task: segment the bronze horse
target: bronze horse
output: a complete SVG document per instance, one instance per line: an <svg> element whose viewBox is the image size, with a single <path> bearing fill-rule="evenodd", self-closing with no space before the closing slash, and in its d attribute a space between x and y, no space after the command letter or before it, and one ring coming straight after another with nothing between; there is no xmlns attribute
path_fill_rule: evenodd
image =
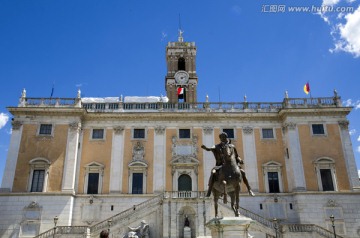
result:
<svg viewBox="0 0 360 238"><path fill-rule="evenodd" d="M218 169L216 176L217 178L212 187L212 192L214 197L215 213L215 217L218 217L218 200L222 194L223 196L223 201L226 205L227 201L227 195L229 195L231 199L231 206L233 210L236 217L240 216L239 209L239 203L240 185L242 180L242 176L238 165L236 159L235 147L231 144L227 144L223 149L223 163L220 169Z"/></svg>

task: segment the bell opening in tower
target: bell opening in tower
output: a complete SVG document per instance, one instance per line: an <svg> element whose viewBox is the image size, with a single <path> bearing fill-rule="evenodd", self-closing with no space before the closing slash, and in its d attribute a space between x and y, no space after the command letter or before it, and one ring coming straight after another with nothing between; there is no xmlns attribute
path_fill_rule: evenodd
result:
<svg viewBox="0 0 360 238"><path fill-rule="evenodd" d="M183 71L187 70L185 68L185 59L182 57L178 59L178 70L185 70Z"/></svg>

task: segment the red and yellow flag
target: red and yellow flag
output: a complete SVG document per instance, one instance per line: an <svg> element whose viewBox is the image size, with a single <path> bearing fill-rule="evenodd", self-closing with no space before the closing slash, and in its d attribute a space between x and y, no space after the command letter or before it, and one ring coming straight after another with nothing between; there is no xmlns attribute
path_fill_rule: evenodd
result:
<svg viewBox="0 0 360 238"><path fill-rule="evenodd" d="M308 84L307 82L304 86L304 92L307 94L309 94L310 90L309 82Z"/></svg>

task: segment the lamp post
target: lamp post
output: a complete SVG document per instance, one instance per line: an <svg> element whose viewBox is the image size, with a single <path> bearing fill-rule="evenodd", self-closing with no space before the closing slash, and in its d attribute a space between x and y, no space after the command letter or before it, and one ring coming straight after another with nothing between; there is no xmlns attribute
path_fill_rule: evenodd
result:
<svg viewBox="0 0 360 238"><path fill-rule="evenodd" d="M56 233L57 223L59 218L56 216L55 216L53 220L54 220L54 232L53 236L54 238Z"/></svg>
<svg viewBox="0 0 360 238"><path fill-rule="evenodd" d="M106 222L108 222L108 231L110 235L110 228L112 224L112 219L110 219Z"/></svg>
<svg viewBox="0 0 360 238"><path fill-rule="evenodd" d="M274 237L278 238L278 230L279 226L278 228L278 223L276 218L273 219L274 224L275 234L276 236Z"/></svg>
<svg viewBox="0 0 360 238"><path fill-rule="evenodd" d="M336 238L336 234L335 227L334 223L335 219L334 215L331 215L330 218L332 225L333 230L334 238Z"/></svg>

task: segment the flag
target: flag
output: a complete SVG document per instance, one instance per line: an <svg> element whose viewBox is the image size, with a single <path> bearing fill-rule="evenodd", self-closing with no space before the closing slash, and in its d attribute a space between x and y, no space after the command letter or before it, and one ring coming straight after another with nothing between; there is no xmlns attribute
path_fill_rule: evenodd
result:
<svg viewBox="0 0 360 238"><path fill-rule="evenodd" d="M307 94L309 94L310 90L309 82L308 84L307 82L304 86L304 92Z"/></svg>
<svg viewBox="0 0 360 238"><path fill-rule="evenodd" d="M184 88L180 87L179 87L177 91L178 99L184 99Z"/></svg>
<svg viewBox="0 0 360 238"><path fill-rule="evenodd" d="M52 87L50 99L51 98L53 97L54 89L54 84Z"/></svg>

